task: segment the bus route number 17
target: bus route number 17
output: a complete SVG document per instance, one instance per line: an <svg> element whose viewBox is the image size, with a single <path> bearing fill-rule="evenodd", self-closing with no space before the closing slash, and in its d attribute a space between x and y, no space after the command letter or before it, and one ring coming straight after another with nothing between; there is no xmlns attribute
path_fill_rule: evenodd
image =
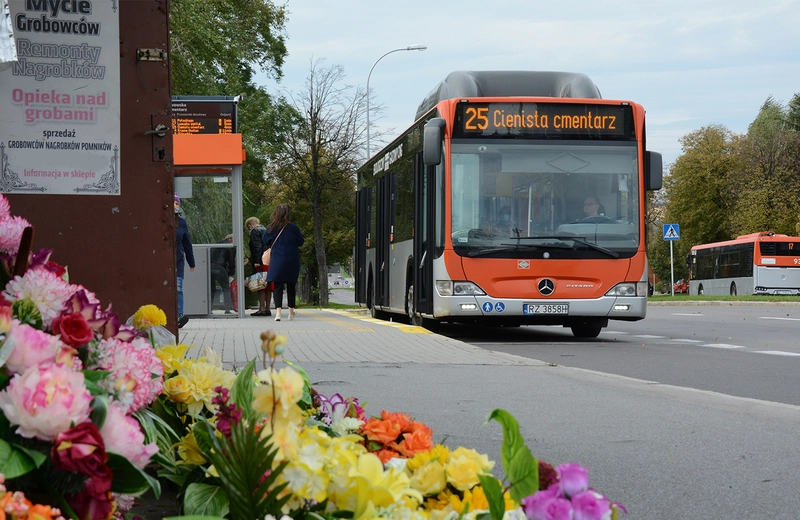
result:
<svg viewBox="0 0 800 520"><path fill-rule="evenodd" d="M486 130L489 124L488 115L488 107L468 107L465 111L465 113L468 118L465 123L465 130L470 130L474 131L479 130Z"/></svg>

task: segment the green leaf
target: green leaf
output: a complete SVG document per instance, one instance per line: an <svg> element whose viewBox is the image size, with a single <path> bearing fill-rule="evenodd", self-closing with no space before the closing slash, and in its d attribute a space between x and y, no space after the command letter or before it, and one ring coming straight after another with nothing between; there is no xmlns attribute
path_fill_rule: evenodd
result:
<svg viewBox="0 0 800 520"><path fill-rule="evenodd" d="M491 516L491 520L502 520L505 512L505 504L503 496L503 492L501 484L499 480L490 474L479 474L478 476L488 502Z"/></svg>
<svg viewBox="0 0 800 520"><path fill-rule="evenodd" d="M102 429L104 423L108 412L108 399L107 395L98 395L93 398L92 405L92 410L90 416L91 421L98 429Z"/></svg>
<svg viewBox="0 0 800 520"><path fill-rule="evenodd" d="M253 421L255 413L252 407L253 397L254 377L255 359L252 359L237 376L231 388L231 400L235 403L242 409L243 417L249 421Z"/></svg>
<svg viewBox="0 0 800 520"><path fill-rule="evenodd" d="M161 488L159 481L140 469L123 456L112 452L107 452L109 459L107 464L113 473L112 491L123 494L127 494L137 496L147 491L148 489L152 489L156 498L160 497Z"/></svg>
<svg viewBox="0 0 800 520"><path fill-rule="evenodd" d="M229 511L229 506L227 497L221 487L214 485L199 483L192 483L187 486L184 496L184 510L187 515L209 515L223 517L227 515Z"/></svg>
<svg viewBox="0 0 800 520"><path fill-rule="evenodd" d="M1 439L0 440L0 467L6 479L11 479L19 477L33 471L37 466L30 456L23 450Z"/></svg>
<svg viewBox="0 0 800 520"><path fill-rule="evenodd" d="M501 458L506 476L511 483L510 492L512 499L521 504L522 499L535 493L539 488L538 460L533 456L521 437L517 420L508 412L502 409L495 409L490 414L488 420L495 420L500 423L503 428L504 438L501 448Z"/></svg>
<svg viewBox="0 0 800 520"><path fill-rule="evenodd" d="M227 520L223 517L200 515L183 515L178 517L167 517L162 520Z"/></svg>

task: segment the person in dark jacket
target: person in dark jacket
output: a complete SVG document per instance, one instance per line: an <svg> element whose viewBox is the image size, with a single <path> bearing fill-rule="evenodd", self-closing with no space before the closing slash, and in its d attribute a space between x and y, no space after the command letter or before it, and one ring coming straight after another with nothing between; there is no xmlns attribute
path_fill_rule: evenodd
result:
<svg viewBox="0 0 800 520"><path fill-rule="evenodd" d="M268 272L269 268L261 264L261 258L262 254L265 249L267 230L260 224L260 220L256 217L251 217L246 220L245 225L249 232L250 236L249 242L250 254L250 261L254 274L258 272ZM266 288L257 292L259 300L259 310L251 314L251 316L272 316L269 307L273 289L275 284L269 281Z"/></svg>
<svg viewBox="0 0 800 520"><path fill-rule="evenodd" d="M287 285L287 303L289 310L288 320L293 320L296 315L296 286L300 270L300 253L299 248L304 242L304 237L299 227L290 222L291 210L289 204L281 204L275 208L271 216L271 221L265 241L267 246L272 248L271 262L267 280L275 282L274 295L274 302L276 310L275 321L280 321L283 296L283 286Z"/></svg>
<svg viewBox="0 0 800 520"><path fill-rule="evenodd" d="M212 302L218 302L218 288L222 292L225 312L225 314L231 314L232 304L231 290L229 278L234 276L235 272L235 248L229 247L220 247L211 249L210 255L211 269L211 273ZM233 234L228 234L220 244L231 244L233 239Z"/></svg>
<svg viewBox="0 0 800 520"><path fill-rule="evenodd" d="M175 193L174 198L174 211L176 219L176 261L177 287L178 327L181 328L188 322L188 317L184 315L184 297L183 292L184 270L184 261L188 262L190 272L193 272L195 268L195 260L193 252L192 244L187 222L182 215L179 196Z"/></svg>

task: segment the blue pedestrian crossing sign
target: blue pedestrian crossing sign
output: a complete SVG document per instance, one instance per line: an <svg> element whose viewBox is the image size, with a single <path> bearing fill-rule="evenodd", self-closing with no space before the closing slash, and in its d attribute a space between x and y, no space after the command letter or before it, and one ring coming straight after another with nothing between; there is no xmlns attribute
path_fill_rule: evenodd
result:
<svg viewBox="0 0 800 520"><path fill-rule="evenodd" d="M663 239L667 241L675 241L680 239L680 231L679 224L663 224Z"/></svg>

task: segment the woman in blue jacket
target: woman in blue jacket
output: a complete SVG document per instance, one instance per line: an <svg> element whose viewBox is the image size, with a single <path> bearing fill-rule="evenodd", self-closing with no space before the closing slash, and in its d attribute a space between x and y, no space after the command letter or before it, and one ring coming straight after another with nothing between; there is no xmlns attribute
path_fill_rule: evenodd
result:
<svg viewBox="0 0 800 520"><path fill-rule="evenodd" d="M271 216L271 221L264 243L271 248L271 258L267 280L276 283L273 294L276 311L274 320L280 322L284 284L287 288L287 303L289 310L288 320L293 320L296 315L296 285L299 277L300 267L300 253L299 248L304 242L303 234L298 226L290 222L291 210L289 204L281 204L275 208Z"/></svg>

